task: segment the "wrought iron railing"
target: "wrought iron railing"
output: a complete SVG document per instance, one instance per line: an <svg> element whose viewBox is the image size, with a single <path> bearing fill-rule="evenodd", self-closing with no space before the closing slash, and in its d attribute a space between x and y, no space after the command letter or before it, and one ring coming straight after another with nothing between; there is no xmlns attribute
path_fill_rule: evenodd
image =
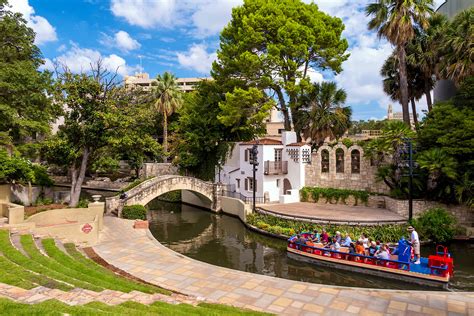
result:
<svg viewBox="0 0 474 316"><path fill-rule="evenodd" d="M288 172L288 161L265 161L264 164L264 174L267 175L287 174Z"/></svg>
<svg viewBox="0 0 474 316"><path fill-rule="evenodd" d="M253 202L253 198L252 196L248 197L244 195L239 192L235 192L223 190L222 193L223 196L225 196L239 199L243 201L244 203L248 204L252 204ZM263 204L266 202L265 201L264 197L256 197L255 199L255 203L258 204Z"/></svg>

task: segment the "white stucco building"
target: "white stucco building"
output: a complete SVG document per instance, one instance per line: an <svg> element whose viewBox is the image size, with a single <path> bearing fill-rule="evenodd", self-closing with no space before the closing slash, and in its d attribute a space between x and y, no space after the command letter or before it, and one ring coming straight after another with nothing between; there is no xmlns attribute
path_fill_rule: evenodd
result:
<svg viewBox="0 0 474 316"><path fill-rule="evenodd" d="M253 185L255 184L256 190L257 203L268 202L274 202L287 203L299 201L299 191L305 184L305 165L311 162L311 147L305 143L296 143L296 132L284 131L281 136L281 140L265 138L248 142L236 143L226 162L220 167L215 179L217 183L220 178L221 183L228 185L228 193L232 195L240 196L248 201L252 201L253 189ZM258 151L257 159L258 163L255 181L253 183L253 166L251 162L253 159L251 151L254 145L257 145Z"/></svg>

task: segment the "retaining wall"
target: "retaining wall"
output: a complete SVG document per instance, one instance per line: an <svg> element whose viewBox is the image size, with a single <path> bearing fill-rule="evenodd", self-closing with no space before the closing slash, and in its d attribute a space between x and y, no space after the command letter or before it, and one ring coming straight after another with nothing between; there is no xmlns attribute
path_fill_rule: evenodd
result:
<svg viewBox="0 0 474 316"><path fill-rule="evenodd" d="M251 207L239 199L229 197L225 197L224 196L220 197L221 204L221 208L222 212L239 217L245 224L247 215L252 213L252 211Z"/></svg>

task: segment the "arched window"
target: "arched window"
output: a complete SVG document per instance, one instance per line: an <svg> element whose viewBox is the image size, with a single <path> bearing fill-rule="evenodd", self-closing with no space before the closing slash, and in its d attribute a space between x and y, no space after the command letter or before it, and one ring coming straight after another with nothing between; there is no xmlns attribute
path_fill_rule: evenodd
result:
<svg viewBox="0 0 474 316"><path fill-rule="evenodd" d="M322 150L321 153L321 172L324 173L328 173L329 171L329 154L328 150Z"/></svg>
<svg viewBox="0 0 474 316"><path fill-rule="evenodd" d="M356 149L353 149L351 153L351 172L354 173L360 173L360 151Z"/></svg>
<svg viewBox="0 0 474 316"><path fill-rule="evenodd" d="M339 173L344 173L344 153L343 149L339 148L337 149L336 150L336 172Z"/></svg>

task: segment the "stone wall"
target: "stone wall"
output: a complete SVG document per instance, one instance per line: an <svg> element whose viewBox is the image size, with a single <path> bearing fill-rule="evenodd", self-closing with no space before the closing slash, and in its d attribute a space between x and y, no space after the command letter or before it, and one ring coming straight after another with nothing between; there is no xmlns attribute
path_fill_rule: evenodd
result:
<svg viewBox="0 0 474 316"><path fill-rule="evenodd" d="M144 163L140 172L140 177L142 178L146 178L158 176L169 175L178 175L178 169L177 167L170 163Z"/></svg>
<svg viewBox="0 0 474 316"><path fill-rule="evenodd" d="M340 142L333 147L326 145L321 146L318 151L312 153L311 164L306 165L305 170L306 173L305 186L360 190L365 190L370 192L383 193L389 193L389 188L382 182L376 182L375 177L377 166L371 166L369 159L365 159L363 148L357 145L354 145L348 148ZM344 164L344 172L336 172L336 151L339 149L344 152L343 160ZM353 172L352 167L351 154L354 150L358 150L360 154L358 172ZM322 153L325 149L329 154L329 172L322 172Z"/></svg>
<svg viewBox="0 0 474 316"><path fill-rule="evenodd" d="M239 217L245 224L247 215L251 214L252 210L250 206L246 204L239 199L228 197L226 197L222 196L221 198L220 196L221 208L222 212L233 215Z"/></svg>
<svg viewBox="0 0 474 316"><path fill-rule="evenodd" d="M433 201L417 200L413 200L413 216L416 217L423 213L425 211L431 208L438 207L444 208L453 214L457 219L459 224L469 227L474 227L474 209L463 205L448 205ZM408 200L399 200L388 197L384 197L386 209L408 218Z"/></svg>

